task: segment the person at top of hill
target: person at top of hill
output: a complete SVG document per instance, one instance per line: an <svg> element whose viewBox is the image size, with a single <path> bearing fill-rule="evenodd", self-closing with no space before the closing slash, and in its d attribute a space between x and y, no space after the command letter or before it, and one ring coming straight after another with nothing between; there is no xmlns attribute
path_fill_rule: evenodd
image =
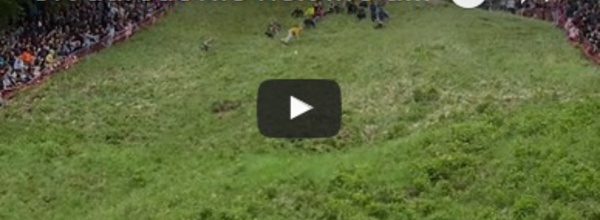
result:
<svg viewBox="0 0 600 220"><path fill-rule="evenodd" d="M298 7L297 7L292 11L291 15L292 17L299 18L304 16L304 11L302 10Z"/></svg>
<svg viewBox="0 0 600 220"><path fill-rule="evenodd" d="M316 2L313 4L314 12L313 16L312 17L315 21L319 19L325 14L324 10L323 3L321 0L320 2Z"/></svg>
<svg viewBox="0 0 600 220"><path fill-rule="evenodd" d="M507 0L506 3L506 7L509 12L513 14L517 13L516 12L516 0Z"/></svg>
<svg viewBox="0 0 600 220"><path fill-rule="evenodd" d="M372 1L369 6L370 13L372 22L375 22L377 19L377 6L375 2L373 1Z"/></svg>
<svg viewBox="0 0 600 220"><path fill-rule="evenodd" d="M288 43L289 43L291 39L295 38L298 39L300 34L302 31L304 27L304 24L301 24L301 25L293 27L288 30L288 34L286 38L282 39L282 42L287 44Z"/></svg>
<svg viewBox="0 0 600 220"><path fill-rule="evenodd" d="M384 26L384 22L388 20L389 17L387 13L382 7L382 3L379 3L377 7L376 8L376 23L377 23L375 27L377 29L383 28Z"/></svg>
<svg viewBox="0 0 600 220"><path fill-rule="evenodd" d="M315 9L314 7L311 7L307 8L304 12L304 16L307 17L313 17L315 13Z"/></svg>
<svg viewBox="0 0 600 220"><path fill-rule="evenodd" d="M359 7L366 8L368 7L368 1L360 1L359 6Z"/></svg>
<svg viewBox="0 0 600 220"><path fill-rule="evenodd" d="M344 7L343 3L336 2L331 4L333 4L333 6L332 6L336 14L337 13L342 13L344 9Z"/></svg>
<svg viewBox="0 0 600 220"><path fill-rule="evenodd" d="M359 7L357 12L357 15L356 15L359 21L365 19L367 15L366 8L362 7Z"/></svg>
<svg viewBox="0 0 600 220"><path fill-rule="evenodd" d="M350 0L346 2L344 3L346 3L347 13L349 14L353 14L357 12L358 7L354 1L355 0Z"/></svg>
<svg viewBox="0 0 600 220"><path fill-rule="evenodd" d="M325 15L336 13L337 13L336 10L336 4L332 3L330 3L324 11L325 11L324 14Z"/></svg>

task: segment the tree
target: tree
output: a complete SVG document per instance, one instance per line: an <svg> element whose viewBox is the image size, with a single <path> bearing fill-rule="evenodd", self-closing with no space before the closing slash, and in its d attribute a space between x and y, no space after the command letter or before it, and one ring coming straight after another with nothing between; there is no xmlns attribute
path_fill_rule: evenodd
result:
<svg viewBox="0 0 600 220"><path fill-rule="evenodd" d="M18 16L22 15L23 10L22 6L18 0L0 0L0 27L5 25L10 21L13 19L17 18Z"/></svg>

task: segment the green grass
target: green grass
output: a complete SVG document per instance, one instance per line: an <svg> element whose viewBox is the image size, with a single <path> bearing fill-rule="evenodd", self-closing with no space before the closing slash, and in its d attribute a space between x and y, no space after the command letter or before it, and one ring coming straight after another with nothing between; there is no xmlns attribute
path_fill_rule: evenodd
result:
<svg viewBox="0 0 600 220"><path fill-rule="evenodd" d="M374 30L370 22L358 22L346 15L328 16L315 30L307 30L299 40L287 47L261 34L270 19L280 19L286 28L297 23L287 16L296 3L249 2L187 3L158 24L127 42L93 55L42 85L18 94L0 114L0 219L392 219L600 219L600 80L599 69L566 42L563 33L548 23L504 14L414 3L389 3L392 19L384 30ZM296 141L263 138L257 131L255 105L258 84L271 78L325 78L338 80L343 92L343 128L336 138ZM239 108L223 113L213 114L213 106L225 101L240 102ZM200 43L207 36L217 37L215 51L201 52Z"/></svg>

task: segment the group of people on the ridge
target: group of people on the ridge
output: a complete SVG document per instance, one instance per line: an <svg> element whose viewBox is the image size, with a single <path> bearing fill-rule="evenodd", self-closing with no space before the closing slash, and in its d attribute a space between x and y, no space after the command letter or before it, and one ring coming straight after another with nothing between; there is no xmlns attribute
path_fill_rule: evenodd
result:
<svg viewBox="0 0 600 220"><path fill-rule="evenodd" d="M291 14L292 17L303 19L301 23L288 29L286 37L282 38L281 41L286 44L295 38L297 39L302 31L306 28L315 28L318 21L328 14L341 13L345 11L349 14L355 14L359 21L365 19L367 16L367 11L369 11L371 16L371 21L376 23L375 28L379 29L384 27L384 22L389 19L389 15L383 8L386 2L385 0L380 0L376 2L373 0L345 0L342 2L338 2L330 3L326 8L323 0L318 0L311 6L304 10L298 7L293 10ZM276 21L272 21L267 27L265 34L270 38L276 37L282 29L282 25Z"/></svg>

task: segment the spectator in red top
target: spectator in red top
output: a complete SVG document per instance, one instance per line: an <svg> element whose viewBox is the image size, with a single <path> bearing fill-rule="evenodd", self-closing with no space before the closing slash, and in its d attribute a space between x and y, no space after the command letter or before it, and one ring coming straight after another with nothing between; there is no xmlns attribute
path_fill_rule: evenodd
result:
<svg viewBox="0 0 600 220"><path fill-rule="evenodd" d="M30 50L31 49L25 49L19 56L19 57L23 62L24 64L30 66L34 64L35 58Z"/></svg>

